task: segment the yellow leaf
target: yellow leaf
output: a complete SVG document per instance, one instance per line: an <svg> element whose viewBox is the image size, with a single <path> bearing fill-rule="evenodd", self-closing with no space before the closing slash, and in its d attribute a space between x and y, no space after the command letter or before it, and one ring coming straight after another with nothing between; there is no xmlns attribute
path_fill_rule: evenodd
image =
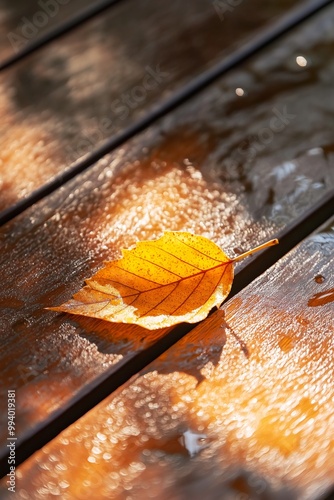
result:
<svg viewBox="0 0 334 500"><path fill-rule="evenodd" d="M123 250L121 259L109 262L91 278L86 281L86 286L73 296L73 299L57 307L49 308L53 310L97 318L113 322L129 323L136 324L149 329L168 327L181 322L195 323L205 318L214 306L219 306L230 292L234 275L234 262L268 246L277 244L279 240L272 240L231 260L215 243L204 237L185 232L166 232L159 240L139 242L133 249Z"/></svg>

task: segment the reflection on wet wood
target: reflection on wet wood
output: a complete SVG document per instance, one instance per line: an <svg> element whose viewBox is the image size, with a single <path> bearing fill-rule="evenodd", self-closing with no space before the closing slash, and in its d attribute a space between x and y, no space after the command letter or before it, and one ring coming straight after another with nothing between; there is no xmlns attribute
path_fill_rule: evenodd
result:
<svg viewBox="0 0 334 500"><path fill-rule="evenodd" d="M333 406L334 395L333 372L334 367L333 304L327 303L318 308L308 307L308 298L325 287L313 279L321 272L330 288L334 285L333 253L334 249L334 218L328 227L320 229L320 235L328 236L325 244L311 236L269 270L150 365L134 380L121 388L29 459L17 472L18 490L41 499L48 495L63 495L68 499L82 499L88 496L104 499L129 497L135 499L147 498L149 488L151 498L236 498L243 493L248 498L271 499L316 499L333 483L334 435ZM238 335L247 348L247 356L232 332Z"/></svg>
<svg viewBox="0 0 334 500"><path fill-rule="evenodd" d="M158 3L153 0L127 0L28 57L4 73L0 88L0 101L2 146L0 155L1 209L8 207L48 181L116 133L130 125L148 109L162 100L171 92L192 79L240 46L253 34L270 24L296 4L298 0L285 0L275 4L271 2L264 5L262 0L254 4L254 0L244 0L242 6L232 9L226 22L221 21L212 3L205 0L189 0L182 2L182 9L178 0ZM257 10L256 20L249 14Z"/></svg>
<svg viewBox="0 0 334 500"><path fill-rule="evenodd" d="M224 99L217 86L195 99L181 110L129 143L57 192L1 229L0 236L1 245L0 254L2 283L0 301L4 308L0 318L2 348L0 354L0 363L3 367L1 389L11 387L18 390L17 423L20 437L46 419L53 410L65 407L81 389L86 388L109 370L117 369L117 364L158 339L138 333L142 343L135 341L138 330L126 329L117 325L98 326L46 311L45 307L65 302L82 286L83 280L97 271L105 260L119 257L121 248L130 247L135 241L156 238L165 230L184 230L210 237L231 255L254 246L270 238L319 200L333 185L331 174L332 158L329 149L319 149L332 132L327 112L331 102L321 102L322 97L327 95L327 79L333 69L322 64L304 93L300 90L298 105L300 110L306 107L318 126L315 140L314 126L306 125L304 113L297 116L292 127L279 135L256 157L251 157L247 168L231 170L221 160L228 137L233 137L233 144L248 139L250 123L261 125L272 118L272 105L284 110L287 94L292 103L292 93L275 91L271 86L274 70L269 75L268 93L256 95L262 111L257 116L255 102L251 107L252 113L237 111L239 104L234 99L230 118L212 103L214 94ZM334 31L324 34L330 42L321 44L316 35L314 42L319 60L324 61ZM272 60L271 49L252 62L258 68L263 57L266 62ZM304 40L300 34L314 26L313 21L295 33L296 40ZM248 346L242 350L243 336L235 330L245 360ZM287 162L282 165L282 144L286 145ZM294 155L300 147L306 148L296 160ZM273 191L272 202L262 195ZM236 71L233 89L242 73ZM203 117L197 122L199 108L203 110ZM31 399L36 391L40 398ZM1 418L5 419L5 411L1 411Z"/></svg>

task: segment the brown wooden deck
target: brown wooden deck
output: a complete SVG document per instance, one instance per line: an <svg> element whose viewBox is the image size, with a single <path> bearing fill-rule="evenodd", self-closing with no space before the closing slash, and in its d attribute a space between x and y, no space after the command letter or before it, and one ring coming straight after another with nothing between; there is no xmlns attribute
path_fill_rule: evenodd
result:
<svg viewBox="0 0 334 500"><path fill-rule="evenodd" d="M333 86L334 7L325 3L244 1L238 5L205 1L163 2L122 0L111 6L11 63L1 72L0 95L1 122L0 201L0 259L2 282L0 293L1 369L0 430L1 498L12 498L8 486L8 390L16 391L15 498L111 498L306 499L323 498L333 486L334 429L333 412L333 293L334 121ZM106 261L120 256L120 250L140 240L157 238L165 230L190 231L211 238L231 256L276 236L281 244L237 266L235 283L230 300L201 323L154 331L45 311L45 307L65 302ZM34 1L27 11L4 2L0 38L4 39L20 17L35 15ZM93 2L70 3L49 24L61 27ZM10 56L7 46L0 54L4 63Z"/></svg>

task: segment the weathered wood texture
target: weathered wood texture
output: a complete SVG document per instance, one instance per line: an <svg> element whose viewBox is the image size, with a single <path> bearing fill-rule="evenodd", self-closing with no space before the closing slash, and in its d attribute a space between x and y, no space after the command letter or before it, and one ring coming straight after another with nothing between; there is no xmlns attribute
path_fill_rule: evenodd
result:
<svg viewBox="0 0 334 500"><path fill-rule="evenodd" d="M0 168L0 210L7 208L39 187L119 131L131 124L149 108L166 98L170 93L213 65L220 59L245 43L260 30L268 26L298 2L294 0L285 0L278 3L246 0L226 14L226 19L221 20L212 3L205 0L185 0L180 4L179 0L160 2L152 0L126 0L108 10L102 15L31 55L4 73L0 86L1 137ZM258 15L251 16L255 8Z"/></svg>
<svg viewBox="0 0 334 500"><path fill-rule="evenodd" d="M334 482L334 421L333 417L334 383L333 377L334 361L333 321L334 293L334 218L329 225L305 241L149 366L134 380L121 388L34 455L17 470L18 498L37 498L60 497L67 500L91 497L103 499L125 498L137 500L151 498L184 500L190 498L231 499L242 498L315 500Z"/></svg>
<svg viewBox="0 0 334 500"><path fill-rule="evenodd" d="M332 117L329 112L332 102L329 98L333 68L327 56L333 44L333 8L301 28L243 68L217 83L181 109L120 149L6 226L0 232L2 286L0 292L0 301L3 311L0 320L2 348L0 353L1 375L1 407L2 428L6 428L5 417L6 391L9 386L17 390L17 434L21 439L56 409L65 408L81 389L86 388L99 376L118 368L117 364L131 359L134 353L157 339L135 327L89 322L45 311L43 307L62 303L81 287L83 281L99 268L104 260L119 256L120 248L129 246L139 239L152 239L165 230L187 230L210 237L232 255L273 236L320 199L333 186ZM268 128L275 114L272 108L295 115L282 130L273 132L271 140L236 164L229 163L241 145L260 135L261 129ZM296 66L295 57L301 50L306 51L313 64L303 69ZM235 95L235 88L242 85L247 92L243 100ZM4 444L5 430L1 437Z"/></svg>
<svg viewBox="0 0 334 500"><path fill-rule="evenodd" d="M2 0L0 7L0 62L19 52L30 43L35 41L50 30L60 25L88 6L93 4L94 0L52 0L15 0L15 2L8 0Z"/></svg>

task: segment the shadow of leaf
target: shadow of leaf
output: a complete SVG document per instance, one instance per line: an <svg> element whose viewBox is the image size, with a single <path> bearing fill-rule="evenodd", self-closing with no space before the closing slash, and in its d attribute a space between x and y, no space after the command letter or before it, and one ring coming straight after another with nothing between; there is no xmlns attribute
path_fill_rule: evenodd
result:
<svg viewBox="0 0 334 500"><path fill-rule="evenodd" d="M95 344L101 353L126 355L131 351L135 354L137 350L142 350L150 346L166 334L167 328L160 329L151 331L137 325L117 323L112 323L107 321L81 316L75 316L75 320L72 316L68 315L68 319L76 328L78 334L82 337Z"/></svg>

